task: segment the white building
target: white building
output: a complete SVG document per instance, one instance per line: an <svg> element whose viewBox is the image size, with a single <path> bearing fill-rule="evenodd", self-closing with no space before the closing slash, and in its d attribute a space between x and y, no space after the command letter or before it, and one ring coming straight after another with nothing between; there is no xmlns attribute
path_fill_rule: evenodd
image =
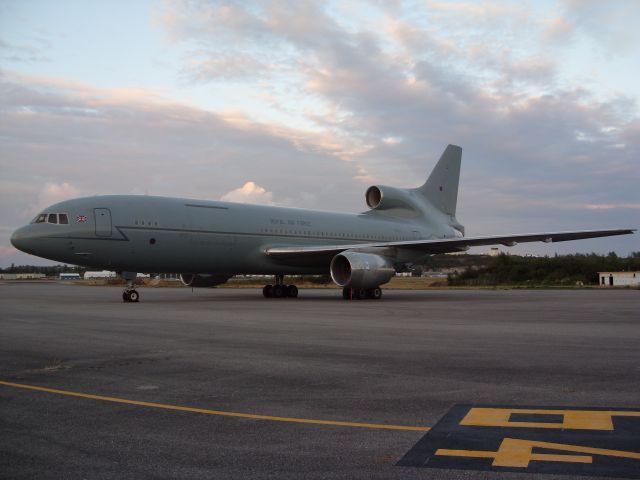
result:
<svg viewBox="0 0 640 480"><path fill-rule="evenodd" d="M116 272L108 271L105 270L101 271L86 271L84 275L84 280L90 279L94 279L115 278L116 276Z"/></svg>
<svg viewBox="0 0 640 480"><path fill-rule="evenodd" d="M35 279L39 279L46 278L46 274L36 273L0 273L0 279L9 280L18 280Z"/></svg>
<svg viewBox="0 0 640 480"><path fill-rule="evenodd" d="M59 279L62 280L80 280L81 278L79 274L77 273L60 273L59 275Z"/></svg>
<svg viewBox="0 0 640 480"><path fill-rule="evenodd" d="M600 286L640 286L640 272L598 272L600 283L599 281Z"/></svg>

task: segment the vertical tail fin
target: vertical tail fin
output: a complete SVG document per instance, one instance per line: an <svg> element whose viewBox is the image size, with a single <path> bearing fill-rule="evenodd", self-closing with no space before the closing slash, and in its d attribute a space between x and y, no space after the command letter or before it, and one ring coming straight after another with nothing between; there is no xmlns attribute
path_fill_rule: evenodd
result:
<svg viewBox="0 0 640 480"><path fill-rule="evenodd" d="M449 144L446 148L424 185L415 190L428 199L429 202L437 208L448 215L455 216L456 211L459 179L461 162L462 148L458 146Z"/></svg>

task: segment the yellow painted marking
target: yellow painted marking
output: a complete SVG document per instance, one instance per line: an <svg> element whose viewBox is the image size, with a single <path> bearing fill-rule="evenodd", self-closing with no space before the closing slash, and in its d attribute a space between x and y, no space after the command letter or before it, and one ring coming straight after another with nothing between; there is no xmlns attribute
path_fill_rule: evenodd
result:
<svg viewBox="0 0 640 480"><path fill-rule="evenodd" d="M595 430L614 431L613 416L634 417L640 417L640 411L614 411L568 410L558 410L503 408L474 408L470 409L466 416L461 420L460 425L469 426L504 427L538 428L557 429ZM515 413L524 414L563 415L563 422L524 422L510 421L510 416Z"/></svg>
<svg viewBox="0 0 640 480"><path fill-rule="evenodd" d="M531 460L542 461L581 463L593 463L593 455L597 455L640 460L640 453L636 452L622 451L604 449L574 445L506 438L505 438L496 452L490 451L458 450L438 449L434 455L479 458L493 458L492 466L527 468ZM536 454L532 452L533 448L542 448L577 453L582 453L587 455Z"/></svg>
<svg viewBox="0 0 640 480"><path fill-rule="evenodd" d="M410 431L428 431L431 427L364 423L283 417L236 412L223 411L181 406L164 404L134 400L62 390L44 387L9 382L0 380L0 385L16 388L50 393L67 396L124 404L179 411L211 415L259 420L306 424L361 428L395 430Z"/></svg>

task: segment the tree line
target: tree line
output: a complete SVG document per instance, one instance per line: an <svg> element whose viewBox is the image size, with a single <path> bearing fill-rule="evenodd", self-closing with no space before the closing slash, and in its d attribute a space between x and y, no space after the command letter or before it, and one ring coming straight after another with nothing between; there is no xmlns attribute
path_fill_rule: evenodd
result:
<svg viewBox="0 0 640 480"><path fill-rule="evenodd" d="M457 268L463 270L459 273L448 274L448 284L454 286L486 286L506 284L513 285L555 285L598 284L598 272L611 271L640 271L640 251L633 253L626 257L620 257L613 252L606 255L588 254L556 255L552 257L526 257L502 254L495 257L480 255L433 255L425 265L416 265L413 270L414 274L419 275L425 270L439 270L447 268ZM11 266L0 270L4 273L40 273L50 276L57 276L61 273L78 273L82 275L86 271L85 267L66 265L40 266L11 264ZM311 281L318 283L330 282L328 274L323 276L314 276Z"/></svg>
<svg viewBox="0 0 640 480"><path fill-rule="evenodd" d="M82 274L86 271L85 267L69 265L53 265L47 266L25 265L16 265L12 262L11 266L0 270L3 273L37 273L44 274L48 276L59 276L60 273L77 273Z"/></svg>
<svg viewBox="0 0 640 480"><path fill-rule="evenodd" d="M640 271L640 252L634 252L626 257L620 257L613 252L606 255L588 254L558 255L551 257L525 257L502 254L492 258L484 265L469 265L460 273L448 274L449 285L458 286L485 286L506 284L513 285L595 285L599 283L598 272L633 271Z"/></svg>

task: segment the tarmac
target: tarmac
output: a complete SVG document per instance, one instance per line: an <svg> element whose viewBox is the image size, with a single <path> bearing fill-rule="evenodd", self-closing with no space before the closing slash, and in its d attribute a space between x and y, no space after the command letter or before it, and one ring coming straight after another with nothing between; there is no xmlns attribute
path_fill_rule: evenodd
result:
<svg viewBox="0 0 640 480"><path fill-rule="evenodd" d="M473 479L593 478L587 475L640 478L640 424L640 376L640 290L471 290L385 291L382 300L343 301L340 290L301 290L298 299L265 299L258 289L140 288L141 303L122 303L121 288L56 283L0 282L0 478L136 478L224 478ZM454 464L433 469L427 459L418 466L396 465L451 411L468 411L462 405L538 408L549 412L533 419L517 417L540 427L535 433L547 442L559 440L543 436L556 430L580 432L580 427L569 427L565 409L592 410L583 421L591 430L598 411L629 413L629 418L616 419L606 438L623 432L615 446L599 444L597 431L589 439L565 437L560 443L582 445L582 454L560 459L538 455L528 468L491 466L491 458L451 460ZM480 438L488 430L466 426L475 443L465 451L494 452L499 445ZM628 452L623 459L608 452L613 448Z"/></svg>

